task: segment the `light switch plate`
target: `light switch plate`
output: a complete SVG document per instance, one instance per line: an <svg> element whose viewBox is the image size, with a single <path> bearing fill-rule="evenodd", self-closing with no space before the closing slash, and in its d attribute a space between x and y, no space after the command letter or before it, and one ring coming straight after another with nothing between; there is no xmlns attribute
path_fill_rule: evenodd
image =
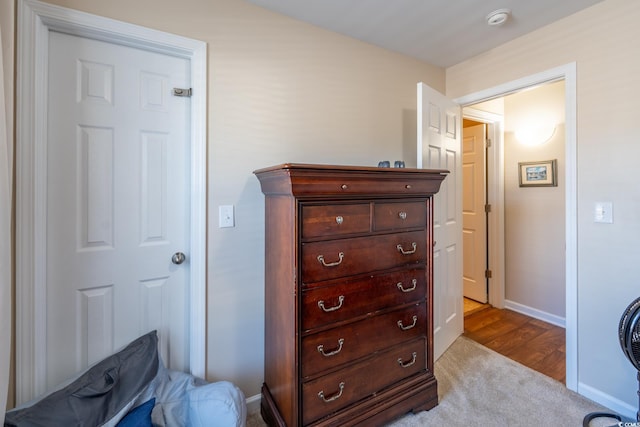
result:
<svg viewBox="0 0 640 427"><path fill-rule="evenodd" d="M234 227L235 223L234 218L234 205L219 205L219 228L225 228Z"/></svg>
<svg viewBox="0 0 640 427"><path fill-rule="evenodd" d="M612 202L596 202L594 212L594 222L599 223L609 223L609 224L613 223L613 211Z"/></svg>

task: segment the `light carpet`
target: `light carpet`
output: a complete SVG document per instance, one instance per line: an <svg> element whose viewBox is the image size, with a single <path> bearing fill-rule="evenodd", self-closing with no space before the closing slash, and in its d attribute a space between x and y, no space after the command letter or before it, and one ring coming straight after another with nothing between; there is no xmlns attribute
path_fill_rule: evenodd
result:
<svg viewBox="0 0 640 427"><path fill-rule="evenodd" d="M387 424L387 427L446 426L573 426L580 427L586 414L607 409L569 390L561 383L507 358L464 337L459 337L435 364L435 373L438 383L439 405L432 409L415 414L410 413ZM247 427L259 427L265 425L259 414L252 414L247 421ZM618 423L612 419L599 419L592 422L591 426L608 426Z"/></svg>

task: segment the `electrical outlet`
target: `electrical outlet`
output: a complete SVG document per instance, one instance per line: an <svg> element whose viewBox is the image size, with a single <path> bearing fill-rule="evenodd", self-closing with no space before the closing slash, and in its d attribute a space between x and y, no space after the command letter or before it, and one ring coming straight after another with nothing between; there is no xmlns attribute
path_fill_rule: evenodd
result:
<svg viewBox="0 0 640 427"><path fill-rule="evenodd" d="M234 217L234 205L219 205L219 228L226 228L235 226Z"/></svg>
<svg viewBox="0 0 640 427"><path fill-rule="evenodd" d="M613 213L612 202L598 202L595 204L594 215L594 222L599 223L609 223L609 224L613 223Z"/></svg>

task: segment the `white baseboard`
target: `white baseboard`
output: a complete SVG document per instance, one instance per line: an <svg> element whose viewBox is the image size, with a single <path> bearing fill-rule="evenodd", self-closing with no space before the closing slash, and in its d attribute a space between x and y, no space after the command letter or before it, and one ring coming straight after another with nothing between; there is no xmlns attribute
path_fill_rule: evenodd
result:
<svg viewBox="0 0 640 427"><path fill-rule="evenodd" d="M591 400L610 409L611 411L631 420L636 420L636 408L599 390L587 385L583 383L578 383L578 393Z"/></svg>
<svg viewBox="0 0 640 427"><path fill-rule="evenodd" d="M249 415L261 412L260 411L261 397L261 394L258 394L251 396L248 398L246 398L247 412L248 416Z"/></svg>
<svg viewBox="0 0 640 427"><path fill-rule="evenodd" d="M636 408L624 402L586 384L578 382L577 393L607 408L613 412L631 420L636 420ZM563 328L567 326L564 318L505 299L505 308L509 309Z"/></svg>
<svg viewBox="0 0 640 427"><path fill-rule="evenodd" d="M510 300L505 300L504 303L505 308L512 310L517 312L560 327L565 328L566 326L566 322L565 318L555 315L530 307L524 305Z"/></svg>

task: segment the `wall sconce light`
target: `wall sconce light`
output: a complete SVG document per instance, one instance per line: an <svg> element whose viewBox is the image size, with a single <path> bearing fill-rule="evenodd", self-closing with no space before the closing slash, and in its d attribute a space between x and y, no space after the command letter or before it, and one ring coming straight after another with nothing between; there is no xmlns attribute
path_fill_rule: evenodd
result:
<svg viewBox="0 0 640 427"><path fill-rule="evenodd" d="M521 144L529 146L536 146L541 145L549 141L555 133L556 127L552 125L527 125L519 127L515 132L514 136Z"/></svg>

